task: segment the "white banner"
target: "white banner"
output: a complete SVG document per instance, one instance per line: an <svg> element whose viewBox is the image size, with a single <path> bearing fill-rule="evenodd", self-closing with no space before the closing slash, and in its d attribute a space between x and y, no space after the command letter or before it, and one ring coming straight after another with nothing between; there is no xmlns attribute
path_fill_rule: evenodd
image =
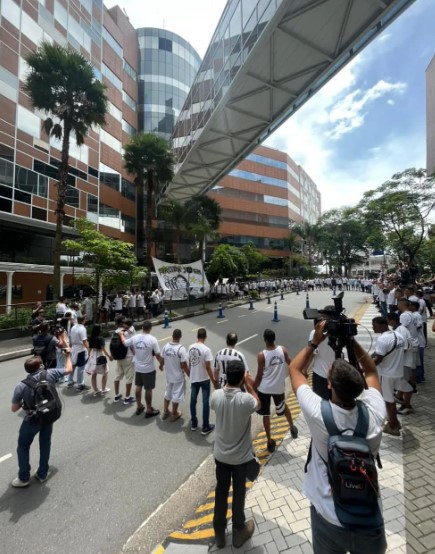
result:
<svg viewBox="0 0 435 554"><path fill-rule="evenodd" d="M172 295L173 299L179 299L186 298L188 294L198 297L203 295L204 288L207 294L210 289L208 281L203 271L203 266L201 260L196 261L189 264L179 264L169 263L153 258L153 262L156 274L158 278L161 287L165 291L172 291Z"/></svg>

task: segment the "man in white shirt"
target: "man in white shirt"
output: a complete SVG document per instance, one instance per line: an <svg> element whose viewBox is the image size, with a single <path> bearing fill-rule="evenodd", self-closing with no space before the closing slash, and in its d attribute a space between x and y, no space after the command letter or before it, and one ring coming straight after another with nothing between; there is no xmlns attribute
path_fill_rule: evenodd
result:
<svg viewBox="0 0 435 554"><path fill-rule="evenodd" d="M313 356L312 360L313 374L312 383L313 391L324 399L329 400L330 398L330 391L327 380L327 373L332 364L335 359L335 352L329 345L328 341L326 340L312 348ZM335 307L331 305L332 306L326 306L322 312L324 314L321 319L315 319L315 325L324 319L327 319L327 313L335 314ZM315 332L315 328L310 332L308 344L311 345Z"/></svg>
<svg viewBox="0 0 435 554"><path fill-rule="evenodd" d="M115 394L114 399L114 403L120 402L122 398L122 394L119 392L120 388L120 381L125 378L126 391L123 403L125 405L129 405L135 403L135 398L131 396L131 391L132 385L135 375L133 360L134 352L131 346L129 347L124 358L120 359L115 358L116 360L116 367L114 381L114 390ZM136 335L136 332L132 320L124 319L122 315L118 315L115 317L116 333L123 334L126 339L128 339ZM120 297L121 303L123 299Z"/></svg>
<svg viewBox="0 0 435 554"><path fill-rule="evenodd" d="M397 390L403 377L404 357L404 352L405 342L402 335L394 331L390 331L387 320L383 317L374 317L372 321L373 332L381 334L377 339L374 352L372 357L378 369L383 397L386 404L386 409L388 417L388 422L383 429L385 433L395 436L400 436L400 426L397 417L397 410L394 395L394 390Z"/></svg>
<svg viewBox="0 0 435 554"><path fill-rule="evenodd" d="M166 376L166 383L164 397L164 406L162 419L167 419L170 415L169 410L169 406L172 401L172 409L171 422L176 422L183 414L177 410L180 402L184 402L186 386L185 381L185 374L189 377L189 370L187 362L187 353L185 347L180 342L182 335L181 329L175 329L172 334L172 340L163 347L161 355L162 357L159 368L162 372L165 368Z"/></svg>
<svg viewBox="0 0 435 554"><path fill-rule="evenodd" d="M289 367L291 382L312 436L312 456L307 465L303 489L305 495L311 503L311 523L314 554L345 553L384 554L387 546L383 524L375 529L351 528L343 527L338 519L328 477L327 467L329 434L324 423L321 410L322 399L312 391L303 372L312 355L313 346L307 345L295 357ZM328 375L331 397L330 403L334 421L340 431L355 429L358 419L357 399L362 401L368 410L369 418L368 432L366 436L372 455L376 456L380 446L385 415L385 406L380 390L380 385L375 364L368 354L354 338L352 338L355 354L361 365L368 389L364 390L364 380L359 371L342 359L335 360ZM316 327L313 342L316 346L327 338L323 333L325 322L320 322Z"/></svg>
<svg viewBox="0 0 435 554"><path fill-rule="evenodd" d="M202 405L203 409L202 416L202 435L207 435L212 432L215 426L209 423L209 418L210 408L209 404L210 392L210 383L212 382L215 388L217 388L217 384L213 374L211 364L213 360L213 356L211 350L204 344L207 337L206 328L200 328L197 332L197 342L189 346L188 353L191 388L190 413L191 413L191 430L196 431L198 427L198 420L196 410L197 400L200 389L202 392Z"/></svg>
<svg viewBox="0 0 435 554"><path fill-rule="evenodd" d="M418 331L417 327L416 320L413 316L410 310L410 302L405 298L400 298L397 304L400 316L400 322L402 326L408 329L414 343L417 345L414 353L415 361L415 366L417 366L419 361L419 357L418 346L419 342L418 337ZM413 387L413 392L417 394L416 383L416 370L413 368L410 381Z"/></svg>
<svg viewBox="0 0 435 554"><path fill-rule="evenodd" d="M245 369L249 372L249 369L244 355L239 351L235 349L238 339L237 333L231 332L226 335L226 347L218 351L214 359L214 364L213 368L214 372L214 377L217 382L219 387L222 388L226 382L226 367L229 361L234 360L240 360L244 365Z"/></svg>
<svg viewBox="0 0 435 554"><path fill-rule="evenodd" d="M135 355L133 360L135 371L135 394L137 406L136 415L140 415L145 409L142 403L142 388L145 388L145 402L146 406L145 418L150 418L158 415L161 412L152 406L152 392L155 387L156 379L156 370L154 364L154 357L160 362L162 362L159 345L157 340L151 333L152 325L150 321L144 321L143 326L143 332L127 339L120 333L119 335L124 345L128 347L133 347Z"/></svg>
<svg viewBox="0 0 435 554"><path fill-rule="evenodd" d="M423 320L421 315L419 312L420 306L418 301L410 301L409 308L417 330L417 336L419 348L419 353L418 360L416 368L416 382L417 384L426 382L425 381L424 362L424 358L426 342L423 329Z"/></svg>
<svg viewBox="0 0 435 554"><path fill-rule="evenodd" d="M254 389L257 391L261 406L258 414L263 416L263 424L267 439L267 448L269 452L274 452L276 445L276 441L271 437L270 420L270 406L272 397L276 408L276 414L279 416L285 416L289 424L291 434L293 438L297 438L298 434L298 429L293 423L291 412L285 401L285 380L288 374L287 370L290 360L287 349L279 345L275 345L275 334L273 330L266 329L263 334L266 348L257 355L257 373L254 384Z"/></svg>
<svg viewBox="0 0 435 554"><path fill-rule="evenodd" d="M84 325L85 317L83 316L78 318L77 324L72 327L70 333L71 359L73 367L73 371L69 374L69 378L67 384L67 388L72 388L74 384L74 373L77 369L77 382L76 391L81 392L89 389L90 387L84 384L84 371L88 356L89 346L87 339L87 332Z"/></svg>
<svg viewBox="0 0 435 554"><path fill-rule="evenodd" d="M402 335L405 341L403 377L397 387L395 398L402 406L397 411L398 415L407 415L413 412L413 409L411 405L411 399L413 392L413 388L409 381L413 370L415 370L416 364L416 358L411 350L411 334L407 328L400 324L400 316L396 313L392 313L387 316L388 325L396 332Z"/></svg>
<svg viewBox="0 0 435 554"><path fill-rule="evenodd" d="M113 301L113 309L115 313L116 316L122 315L123 307L123 299L121 294L117 293Z"/></svg>

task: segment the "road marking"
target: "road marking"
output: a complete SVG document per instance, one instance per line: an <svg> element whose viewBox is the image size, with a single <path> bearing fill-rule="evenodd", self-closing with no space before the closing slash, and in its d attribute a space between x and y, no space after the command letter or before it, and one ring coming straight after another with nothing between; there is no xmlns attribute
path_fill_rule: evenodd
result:
<svg viewBox="0 0 435 554"><path fill-rule="evenodd" d="M242 318L246 317L246 314L242 315L239 315L238 318Z"/></svg>
<svg viewBox="0 0 435 554"><path fill-rule="evenodd" d="M228 322L228 319L223 319L225 320L222 320L218 322L217 323L217 324L221 324L225 322Z"/></svg>
<svg viewBox="0 0 435 554"><path fill-rule="evenodd" d="M158 342L160 342L171 339L173 337L171 336L167 337L161 339L158 339Z"/></svg>
<svg viewBox="0 0 435 554"><path fill-rule="evenodd" d="M2 462L7 460L12 457L12 454L10 453L1 457L0 458L0 463L2 463Z"/></svg>
<svg viewBox="0 0 435 554"><path fill-rule="evenodd" d="M240 344L239 345L243 343L248 341L249 340L258 336L258 334L255 334L251 336L246 338L241 341L240 341L236 344Z"/></svg>
<svg viewBox="0 0 435 554"><path fill-rule="evenodd" d="M194 328L190 330L192 331L196 331L200 329L202 327L197 327L199 328Z"/></svg>

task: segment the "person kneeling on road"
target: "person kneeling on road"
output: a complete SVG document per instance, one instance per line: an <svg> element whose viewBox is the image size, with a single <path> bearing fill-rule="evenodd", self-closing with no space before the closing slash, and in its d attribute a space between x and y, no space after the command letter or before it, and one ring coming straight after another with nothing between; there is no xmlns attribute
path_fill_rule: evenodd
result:
<svg viewBox="0 0 435 554"><path fill-rule="evenodd" d="M386 411L375 363L357 341L353 339L354 351L364 374L342 359L334 360L328 375L328 385L331 390L331 401L326 401L312 391L303 372L312 354L313 346L308 345L299 352L290 364L289 371L293 389L296 395L312 436L312 458L308 461L303 489L306 496L311 501L311 522L314 554L327 554L350 552L350 554L384 554L387 547L380 500L376 493L373 504L376 516L371 519L360 515L356 524L344 523L343 513L334 490L327 473L330 469L328 447L330 436L324 420L322 402L327 404L340 437L356 429L360 422L360 411L365 413L363 420L368 429L364 436L373 459L377 454L380 446ZM315 345L319 344L326 338L322 331L326 322L320 322L316 327L313 339ZM368 486L364 490L372 491ZM347 488L347 495L352 494Z"/></svg>
<svg viewBox="0 0 435 554"><path fill-rule="evenodd" d="M247 468L248 464L253 458L251 432L251 415L260 408L260 402L253 388L253 380L245 370L244 362L233 360L226 365L226 375L227 381L224 387L213 392L210 401L210 407L216 414L214 453L216 466L216 475L217 483L215 491L215 503L213 523L217 548L225 548L225 532L227 521L228 497L231 481L233 486L232 503L233 545L237 548L241 547L252 535L254 531L254 520L245 521L245 515L244 511L246 488ZM240 390L244 384L246 392Z"/></svg>

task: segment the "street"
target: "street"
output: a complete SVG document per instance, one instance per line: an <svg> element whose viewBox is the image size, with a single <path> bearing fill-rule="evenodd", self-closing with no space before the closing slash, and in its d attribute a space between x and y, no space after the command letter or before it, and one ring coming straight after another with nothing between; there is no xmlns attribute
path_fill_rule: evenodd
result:
<svg viewBox="0 0 435 554"><path fill-rule="evenodd" d="M17 470L15 449L21 416L10 413L10 403L14 386L25 377L22 359L0 363L0 417L3 424L0 445L0 524L2 531L2 551L8 554L65 552L102 553L119 553L128 539L143 522L178 489L211 453L213 433L206 438L189 430L189 394L182 409L183 418L175 423L161 420L159 416L148 420L134 414L135 407L113 403L113 361L108 386L112 389L106 398L94 398L90 392L79 394L60 385L61 397L65 402L63 418L54 425L51 460L52 478L42 485L35 481L27 489L15 490L9 485ZM249 304L226 310L223 319L218 319L216 312L172 323L172 329L154 328L153 332L162 347L176 326L184 332L182 342L186 347L195 341L197 327L206 327L208 334L207 344L214 354L225 345L225 335L230 331L238 332L240 349L245 353L250 368L255 376L257 352L263 348L262 333L266 327L276 330L277 343L288 347L291 357L303 346L314 323L303 320L302 310L305 306L305 294L287 294L284 300L277 300L280 322L272 322L273 305L264 300L255 304L255 310L249 310ZM357 292L346 292L344 302L348 314L355 310L368 295ZM320 308L330 303L331 291L310 292L310 306ZM165 378L159 371L153 403L161 411ZM38 447L34 444L31 457L32 469L36 469ZM254 418L257 428L261 418Z"/></svg>

